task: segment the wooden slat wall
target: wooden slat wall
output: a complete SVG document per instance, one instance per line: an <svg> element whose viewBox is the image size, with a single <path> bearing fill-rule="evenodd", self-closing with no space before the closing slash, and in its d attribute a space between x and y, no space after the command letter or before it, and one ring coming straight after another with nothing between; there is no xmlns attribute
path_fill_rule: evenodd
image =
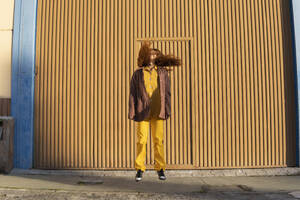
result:
<svg viewBox="0 0 300 200"><path fill-rule="evenodd" d="M11 99L9 98L0 98L0 116L9 116L11 115L10 111L11 107Z"/></svg>
<svg viewBox="0 0 300 200"><path fill-rule="evenodd" d="M74 0L40 0L38 4L38 15L36 63L37 71L35 91L35 168L68 168L133 169L135 157L135 123L127 119L129 87L130 78L136 66L136 56L138 52L140 41L147 39L152 40L165 53L173 53L182 57L185 63L182 69L171 72L172 88L172 117L166 124L165 145L168 168L205 168L264 167L287 166L287 139L292 136L294 124L287 121L286 112L291 109L286 106L294 96L284 90L294 83L286 79L286 71L292 73L292 63L288 58L292 51L284 41L289 38L288 1L282 0L255 0L251 1L237 0L186 1L174 0L126 0L90 0L86 1ZM147 164L153 164L153 153L147 152Z"/></svg>

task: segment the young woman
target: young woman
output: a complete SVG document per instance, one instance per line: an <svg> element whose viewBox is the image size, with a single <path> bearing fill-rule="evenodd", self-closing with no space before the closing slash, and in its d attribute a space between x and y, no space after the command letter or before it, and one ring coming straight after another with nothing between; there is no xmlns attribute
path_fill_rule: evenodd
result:
<svg viewBox="0 0 300 200"><path fill-rule="evenodd" d="M170 81L168 73L170 69L169 66L177 66L181 65L181 60L171 55L163 55L160 50L154 48L150 48L151 42L143 42L138 57L138 64L139 68L133 73L130 82L129 109L128 118L132 120L136 121L137 147L137 156L135 161L136 177L136 181L142 180L142 175L145 170L146 146L149 129L150 126L154 145L154 151L155 169L157 172L160 180L166 180L165 173L166 164L164 156L164 133L163 124L164 120L168 119L171 113L171 104Z"/></svg>

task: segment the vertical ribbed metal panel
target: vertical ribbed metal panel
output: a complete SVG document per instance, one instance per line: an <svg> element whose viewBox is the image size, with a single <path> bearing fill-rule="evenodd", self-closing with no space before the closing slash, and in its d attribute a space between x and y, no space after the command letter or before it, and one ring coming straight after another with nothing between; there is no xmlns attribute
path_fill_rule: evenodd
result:
<svg viewBox="0 0 300 200"><path fill-rule="evenodd" d="M185 0L152 0L148 1L128 0L90 0L86 1L74 0L39 0L38 10L35 97L35 168L99 168L103 169L134 168L136 135L134 122L127 119L129 87L130 78L136 66L136 60L141 41L152 40L154 46L166 53L178 55L183 59L183 66L170 73L172 94L172 116L165 124L165 149L168 168L204 168L265 167L286 166L288 149L287 142L293 133L288 133L287 129L293 131L294 121L289 123L286 113L292 108L287 106L293 97L292 93L286 90L292 85L292 81L287 80L285 73L292 74L291 50L289 28L288 1L280 0L214 0L208 1ZM146 165L153 165L154 160L150 133L148 139Z"/></svg>
<svg viewBox="0 0 300 200"><path fill-rule="evenodd" d="M133 71L134 62L133 51L133 17L132 13L134 2L117 0L111 1L85 1L41 0L38 5L37 50L37 67L35 105L35 167L40 168L132 168L134 164L135 143L133 122L127 120L127 96L129 92L128 82Z"/></svg>

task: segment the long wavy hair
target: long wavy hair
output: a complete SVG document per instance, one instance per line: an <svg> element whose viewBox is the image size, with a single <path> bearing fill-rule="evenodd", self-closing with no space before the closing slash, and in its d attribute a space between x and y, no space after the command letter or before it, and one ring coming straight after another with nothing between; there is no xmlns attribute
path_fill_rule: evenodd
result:
<svg viewBox="0 0 300 200"><path fill-rule="evenodd" d="M157 56L154 61L154 64L159 67L163 67L170 71L172 70L172 67L180 66L183 64L182 63L181 59L173 55L167 54L169 55L164 55L159 49L155 48L151 48L151 43L148 41L144 41L146 42L143 42L139 51L138 60L138 66L141 67L148 66L150 63L151 59L150 57L152 53L155 53Z"/></svg>

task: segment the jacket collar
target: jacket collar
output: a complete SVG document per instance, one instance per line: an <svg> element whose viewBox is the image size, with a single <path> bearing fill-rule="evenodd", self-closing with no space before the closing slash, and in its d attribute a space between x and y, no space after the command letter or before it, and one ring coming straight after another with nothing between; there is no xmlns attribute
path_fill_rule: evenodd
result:
<svg viewBox="0 0 300 200"><path fill-rule="evenodd" d="M145 70L151 72L150 67L151 66L146 66L142 68ZM156 70L159 68L155 65L153 69L151 70L155 69Z"/></svg>

